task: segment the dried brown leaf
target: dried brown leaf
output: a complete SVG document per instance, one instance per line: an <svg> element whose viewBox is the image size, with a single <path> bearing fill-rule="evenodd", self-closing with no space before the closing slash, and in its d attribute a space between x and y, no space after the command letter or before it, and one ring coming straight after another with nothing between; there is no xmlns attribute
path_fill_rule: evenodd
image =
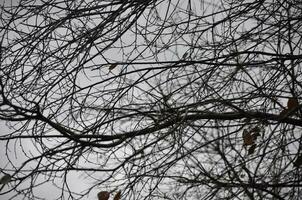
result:
<svg viewBox="0 0 302 200"><path fill-rule="evenodd" d="M0 180L0 184L6 184L11 181L11 176L8 174L4 175Z"/></svg>
<svg viewBox="0 0 302 200"><path fill-rule="evenodd" d="M110 193L106 191L102 191L98 193L98 200L108 200L110 195Z"/></svg>
<svg viewBox="0 0 302 200"><path fill-rule="evenodd" d="M250 134L252 133L246 130L244 130L243 133L243 140L244 144L242 145L246 146L254 144L254 138L252 134Z"/></svg>
<svg viewBox="0 0 302 200"><path fill-rule="evenodd" d="M291 97L290 99L289 97L287 104L288 110L292 110L299 106L299 103L297 98Z"/></svg>
<svg viewBox="0 0 302 200"><path fill-rule="evenodd" d="M114 69L117 65L116 62L115 64L111 64L109 67L109 69L110 71Z"/></svg>
<svg viewBox="0 0 302 200"><path fill-rule="evenodd" d="M250 155L254 153L256 148L256 144L253 144L248 150L248 155Z"/></svg>
<svg viewBox="0 0 302 200"><path fill-rule="evenodd" d="M118 191L114 197L114 199L112 200L120 200L121 198L121 191Z"/></svg>

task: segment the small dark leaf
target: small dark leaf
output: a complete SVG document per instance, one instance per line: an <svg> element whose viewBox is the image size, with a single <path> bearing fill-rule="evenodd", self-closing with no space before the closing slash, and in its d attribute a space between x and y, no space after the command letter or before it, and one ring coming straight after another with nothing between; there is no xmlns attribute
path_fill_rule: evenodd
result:
<svg viewBox="0 0 302 200"><path fill-rule="evenodd" d="M254 144L254 138L251 134L250 132L245 129L243 132L243 140L244 144L242 145L246 146Z"/></svg>
<svg viewBox="0 0 302 200"><path fill-rule="evenodd" d="M121 191L118 191L116 195L115 195L113 200L120 200L121 198Z"/></svg>
<svg viewBox="0 0 302 200"><path fill-rule="evenodd" d="M298 99L293 97L289 98L289 99L287 103L288 110L292 110L299 106Z"/></svg>
<svg viewBox="0 0 302 200"><path fill-rule="evenodd" d="M118 64L111 64L109 67L109 69L110 71L114 69L117 65Z"/></svg>
<svg viewBox="0 0 302 200"><path fill-rule="evenodd" d="M102 191L98 193L98 200L108 200L110 195L110 193L106 191Z"/></svg>
<svg viewBox="0 0 302 200"><path fill-rule="evenodd" d="M248 150L248 155L250 155L254 153L256 148L256 144L253 144Z"/></svg>
<svg viewBox="0 0 302 200"><path fill-rule="evenodd" d="M11 176L8 174L4 175L0 180L0 184L6 184L11 181Z"/></svg>

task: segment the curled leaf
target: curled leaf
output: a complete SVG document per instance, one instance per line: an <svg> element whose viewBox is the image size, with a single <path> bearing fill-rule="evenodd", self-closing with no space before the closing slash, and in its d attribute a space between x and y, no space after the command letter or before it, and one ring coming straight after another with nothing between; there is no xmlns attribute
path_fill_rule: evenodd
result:
<svg viewBox="0 0 302 200"><path fill-rule="evenodd" d="M289 97L287 104L288 110L292 110L299 106L299 103L297 98L291 97L290 99Z"/></svg>
<svg viewBox="0 0 302 200"><path fill-rule="evenodd" d="M297 98L291 97L290 99L289 97L287 104L287 108L283 110L280 114L280 118L284 118L288 115L299 106L299 103Z"/></svg>
<svg viewBox="0 0 302 200"><path fill-rule="evenodd" d="M121 191L118 191L114 197L114 199L112 200L120 200L121 198Z"/></svg>
<svg viewBox="0 0 302 200"><path fill-rule="evenodd" d="M250 133L252 132L248 131L245 129L243 132L243 140L244 144L242 145L246 146L254 144L254 136Z"/></svg>
<svg viewBox="0 0 302 200"><path fill-rule="evenodd" d="M108 200L110 195L110 193L106 191L102 191L100 192L99 192L97 196L98 196L98 200Z"/></svg>
<svg viewBox="0 0 302 200"><path fill-rule="evenodd" d="M116 62L115 64L111 64L109 67L109 71L113 70L117 65Z"/></svg>
<svg viewBox="0 0 302 200"><path fill-rule="evenodd" d="M10 183L11 177L9 174L7 174L3 176L0 180L0 184L7 184L9 181Z"/></svg>
<svg viewBox="0 0 302 200"><path fill-rule="evenodd" d="M254 153L256 148L256 144L253 144L248 150L248 155L250 155Z"/></svg>

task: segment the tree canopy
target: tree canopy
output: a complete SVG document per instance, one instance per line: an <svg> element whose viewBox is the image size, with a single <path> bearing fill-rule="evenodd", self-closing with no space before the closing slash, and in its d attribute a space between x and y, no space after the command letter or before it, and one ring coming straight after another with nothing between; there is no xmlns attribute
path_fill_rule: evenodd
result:
<svg viewBox="0 0 302 200"><path fill-rule="evenodd" d="M302 103L302 3L298 0L144 0L21 0L17 2L4 2L1 8L0 29L0 118L11 130L0 133L1 151L3 155L0 171L4 178L0 195L10 195L10 199L97 199L109 195L118 199L140 200L144 199L191 200L222 199L298 199L302 194ZM52 188L56 191L51 198L43 196L39 188ZM82 189L74 188L74 182L82 183L74 177L81 177L89 186Z"/></svg>

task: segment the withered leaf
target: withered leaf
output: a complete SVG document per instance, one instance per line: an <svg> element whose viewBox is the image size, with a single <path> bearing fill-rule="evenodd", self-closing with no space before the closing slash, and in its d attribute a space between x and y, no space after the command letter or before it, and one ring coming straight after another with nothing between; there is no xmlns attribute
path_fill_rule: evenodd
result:
<svg viewBox="0 0 302 200"><path fill-rule="evenodd" d="M0 180L0 184L6 184L11 181L11 176L8 174L4 175Z"/></svg>
<svg viewBox="0 0 302 200"><path fill-rule="evenodd" d="M254 138L252 134L250 133L252 132L250 132L245 129L243 132L243 140L244 144L242 145L246 146L254 144Z"/></svg>
<svg viewBox="0 0 302 200"><path fill-rule="evenodd" d="M254 153L256 148L256 144L253 144L248 150L248 155L250 155Z"/></svg>
<svg viewBox="0 0 302 200"><path fill-rule="evenodd" d="M110 195L110 193L106 191L102 191L98 193L98 200L108 200Z"/></svg>
<svg viewBox="0 0 302 200"><path fill-rule="evenodd" d="M117 65L116 62L115 64L111 64L109 67L109 69L110 71L114 69Z"/></svg>
<svg viewBox="0 0 302 200"><path fill-rule="evenodd" d="M287 106L289 110L292 110L299 106L299 103L297 98L292 97L288 99Z"/></svg>
<svg viewBox="0 0 302 200"><path fill-rule="evenodd" d="M112 200L120 200L121 198L121 191L118 191L114 197L114 199Z"/></svg>

